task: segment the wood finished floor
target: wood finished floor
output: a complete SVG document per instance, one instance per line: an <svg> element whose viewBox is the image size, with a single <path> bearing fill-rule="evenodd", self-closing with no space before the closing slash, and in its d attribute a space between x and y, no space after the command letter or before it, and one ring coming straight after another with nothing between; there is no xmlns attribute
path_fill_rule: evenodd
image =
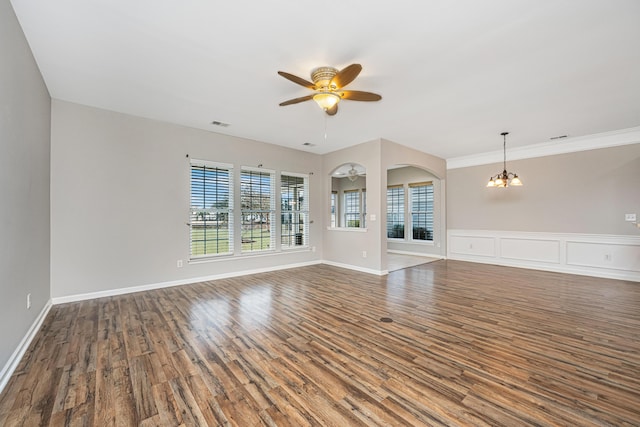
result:
<svg viewBox="0 0 640 427"><path fill-rule="evenodd" d="M451 261L437 261L379 277L322 265L54 306L0 398L0 426L74 425L99 426L203 425L214 426L353 426L524 425L611 426L640 425L640 283L619 281ZM393 323L380 322L381 317L392 317Z"/></svg>

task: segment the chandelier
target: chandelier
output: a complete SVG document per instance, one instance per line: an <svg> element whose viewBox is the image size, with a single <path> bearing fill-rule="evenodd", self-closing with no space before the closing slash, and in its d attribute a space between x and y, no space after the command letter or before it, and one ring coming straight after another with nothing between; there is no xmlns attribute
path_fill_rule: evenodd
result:
<svg viewBox="0 0 640 427"><path fill-rule="evenodd" d="M504 159L504 167L503 172L491 177L488 183L487 182L487 187L508 187L509 185L516 186L521 186L523 185L517 174L511 172L507 172L506 165L506 136L510 132L502 132L501 134L504 139L503 147Z"/></svg>

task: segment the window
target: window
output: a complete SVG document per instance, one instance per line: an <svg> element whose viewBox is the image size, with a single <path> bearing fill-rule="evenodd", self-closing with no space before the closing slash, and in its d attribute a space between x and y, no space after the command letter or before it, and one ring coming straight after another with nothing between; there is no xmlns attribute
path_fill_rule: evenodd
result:
<svg viewBox="0 0 640 427"><path fill-rule="evenodd" d="M359 190L345 190L344 195L344 218L346 227L360 227L360 194Z"/></svg>
<svg viewBox="0 0 640 427"><path fill-rule="evenodd" d="M190 236L190 254L191 258L223 254L229 254L233 252L233 171L231 166L192 160L191 165Z"/></svg>
<svg viewBox="0 0 640 427"><path fill-rule="evenodd" d="M337 201L337 191L332 191L330 201L331 210L330 211L330 226L332 227L336 227L339 225L336 223L337 217L337 208L338 210Z"/></svg>
<svg viewBox="0 0 640 427"><path fill-rule="evenodd" d="M402 185L395 186L389 186L387 189L387 237L395 239L404 239L404 222L405 214L404 189Z"/></svg>
<svg viewBox="0 0 640 427"><path fill-rule="evenodd" d="M240 191L241 205L241 226L242 252L249 252L269 250L274 248L273 218L275 213L275 192L274 173L270 171L243 168L241 174Z"/></svg>
<svg viewBox="0 0 640 427"><path fill-rule="evenodd" d="M362 227L366 227L367 207L367 197L366 189L363 189L361 195L362 193L362 207L363 205L362 214Z"/></svg>
<svg viewBox="0 0 640 427"><path fill-rule="evenodd" d="M413 240L433 241L433 186L432 182L419 183L409 184L410 189L411 217L412 236Z"/></svg>
<svg viewBox="0 0 640 427"><path fill-rule="evenodd" d="M307 246L309 237L308 224L308 176L288 174L283 173L281 176L281 248L291 248L297 246Z"/></svg>

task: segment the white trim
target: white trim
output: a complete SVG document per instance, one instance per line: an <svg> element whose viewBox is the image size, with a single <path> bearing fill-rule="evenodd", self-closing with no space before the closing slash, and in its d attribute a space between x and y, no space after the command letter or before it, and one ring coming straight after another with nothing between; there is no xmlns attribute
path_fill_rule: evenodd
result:
<svg viewBox="0 0 640 427"><path fill-rule="evenodd" d="M526 232L487 230L447 230L447 258L449 259L533 269L640 282L640 236L569 233ZM503 253L504 243L517 241L517 245L510 245L511 251L516 248L517 253Z"/></svg>
<svg viewBox="0 0 640 427"><path fill-rule="evenodd" d="M314 265L323 263L318 259L317 261L312 261L300 263L283 265L250 270L237 271L207 276L181 279L177 280L137 286L80 294L56 297L51 298L54 305L87 300L98 298L120 295L144 291L191 284L208 281L230 278L248 275Z"/></svg>
<svg viewBox="0 0 640 427"><path fill-rule="evenodd" d="M353 270L370 274L381 276L388 275L388 270L376 270L363 267L335 262L334 261L322 260L322 264Z"/></svg>
<svg viewBox="0 0 640 427"><path fill-rule="evenodd" d="M438 254L433 254L421 252L417 252L405 251L401 250L387 249L387 253L397 254L404 255L417 256L427 258L446 259L446 257Z"/></svg>
<svg viewBox="0 0 640 427"><path fill-rule="evenodd" d="M514 148L509 148L507 154L507 160L517 160L569 153L604 148L640 143L640 126L637 127L577 137L572 137L555 141L550 141ZM447 170L503 162L503 150L495 151L446 159Z"/></svg>
<svg viewBox="0 0 640 427"><path fill-rule="evenodd" d="M0 394L3 391L20 362L33 339L40 329L46 317L52 306L52 300L49 300L38 315L29 329L0 372Z"/></svg>
<svg viewBox="0 0 640 427"><path fill-rule="evenodd" d="M235 166L232 164L225 163L205 160L190 158L190 165L193 166L202 166L206 167L223 169L228 170L232 170Z"/></svg>
<svg viewBox="0 0 640 427"><path fill-rule="evenodd" d="M351 232L367 232L368 230L367 228L353 227L335 227L327 226L327 230L330 231Z"/></svg>

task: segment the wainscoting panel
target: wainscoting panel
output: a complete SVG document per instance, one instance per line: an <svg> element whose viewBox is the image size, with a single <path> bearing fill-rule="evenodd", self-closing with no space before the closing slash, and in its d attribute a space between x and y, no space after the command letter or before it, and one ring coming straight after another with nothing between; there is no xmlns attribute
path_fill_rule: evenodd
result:
<svg viewBox="0 0 640 427"><path fill-rule="evenodd" d="M640 281L640 236L557 233L495 231L487 230L448 230L448 258L459 260L544 270L635 281Z"/></svg>
<svg viewBox="0 0 640 427"><path fill-rule="evenodd" d="M449 249L452 253L464 255L487 257L495 257L496 253L495 246L495 239L492 237L461 235L453 235L449 237L448 245Z"/></svg>
<svg viewBox="0 0 640 427"><path fill-rule="evenodd" d="M503 258L517 260L543 262L560 264L560 240L546 240L531 238L524 239L522 238L499 238L500 246L500 256Z"/></svg>

